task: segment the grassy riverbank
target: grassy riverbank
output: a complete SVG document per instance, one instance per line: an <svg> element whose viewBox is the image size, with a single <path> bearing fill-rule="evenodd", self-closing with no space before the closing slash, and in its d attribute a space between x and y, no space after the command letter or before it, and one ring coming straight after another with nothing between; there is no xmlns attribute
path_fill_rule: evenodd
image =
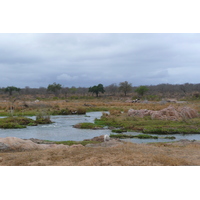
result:
<svg viewBox="0 0 200 200"><path fill-rule="evenodd" d="M197 118L179 121L161 120L155 120L157 119L152 120L149 116L143 118L127 116L127 113L118 113L118 115L113 114L107 115L109 114L103 114L103 115L100 119L96 119L95 122L96 125L102 125L121 129L124 131L132 131L146 133L162 134L166 134L191 133L196 133L196 134L200 133L200 118Z"/></svg>

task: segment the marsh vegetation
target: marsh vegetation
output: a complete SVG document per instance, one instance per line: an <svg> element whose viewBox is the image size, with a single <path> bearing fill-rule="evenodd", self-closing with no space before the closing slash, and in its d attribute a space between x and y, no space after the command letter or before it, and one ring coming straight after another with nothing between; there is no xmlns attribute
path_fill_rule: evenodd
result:
<svg viewBox="0 0 200 200"><path fill-rule="evenodd" d="M31 119L31 118L19 116L20 117L11 117L11 116L4 118L0 118L0 128L7 129L26 128L28 126L37 126L39 124L49 124L54 123L50 120L50 116L45 116L41 114L40 114L36 116L36 120Z"/></svg>

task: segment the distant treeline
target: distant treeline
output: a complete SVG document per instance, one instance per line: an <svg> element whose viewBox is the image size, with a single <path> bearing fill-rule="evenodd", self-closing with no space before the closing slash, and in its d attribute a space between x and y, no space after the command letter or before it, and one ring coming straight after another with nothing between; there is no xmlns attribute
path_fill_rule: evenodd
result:
<svg viewBox="0 0 200 200"><path fill-rule="evenodd" d="M188 97L199 98L200 96L200 83L198 84L184 83L186 84L166 84L150 85L146 85L146 86L149 90L145 93L144 98L148 98L151 100L158 98L169 98L167 97L176 98ZM75 96L93 96L95 95L89 92L89 87L61 87L55 91L51 90L48 89L49 85L47 88L43 87L37 88L31 88L27 86L28 87L22 88L19 89L21 90L14 90L12 91L12 95L18 94L23 95L31 95L35 97L40 96L45 97L43 98L54 97L58 97L65 98ZM123 92L123 91L120 90L120 85L114 84L115 83L112 84L104 87L105 92L100 94L101 97L114 96L120 97L125 96ZM137 98L138 94L134 91L139 87L133 86L131 86L131 91L130 89L127 93L127 97L133 97ZM6 88L1 87L3 88L0 88L0 94L3 95L9 95L9 93L6 93Z"/></svg>

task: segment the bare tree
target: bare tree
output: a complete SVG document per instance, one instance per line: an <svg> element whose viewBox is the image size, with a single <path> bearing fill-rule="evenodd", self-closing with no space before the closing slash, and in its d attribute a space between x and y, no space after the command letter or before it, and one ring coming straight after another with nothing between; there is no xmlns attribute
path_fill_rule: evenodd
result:
<svg viewBox="0 0 200 200"><path fill-rule="evenodd" d="M128 81L123 81L125 82L120 82L119 86L119 90L123 92L124 92L125 96L126 96L128 91L129 93L132 89L132 84L127 82Z"/></svg>
<svg viewBox="0 0 200 200"><path fill-rule="evenodd" d="M118 90L118 86L114 83L110 85L105 87L105 91L108 93L112 95L115 95L116 94Z"/></svg>

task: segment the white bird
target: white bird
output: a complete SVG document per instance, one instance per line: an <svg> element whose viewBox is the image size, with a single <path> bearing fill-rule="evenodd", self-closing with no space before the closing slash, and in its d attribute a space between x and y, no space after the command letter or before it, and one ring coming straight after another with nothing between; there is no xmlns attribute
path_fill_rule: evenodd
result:
<svg viewBox="0 0 200 200"><path fill-rule="evenodd" d="M104 142L111 140L110 139L109 135L104 135Z"/></svg>

